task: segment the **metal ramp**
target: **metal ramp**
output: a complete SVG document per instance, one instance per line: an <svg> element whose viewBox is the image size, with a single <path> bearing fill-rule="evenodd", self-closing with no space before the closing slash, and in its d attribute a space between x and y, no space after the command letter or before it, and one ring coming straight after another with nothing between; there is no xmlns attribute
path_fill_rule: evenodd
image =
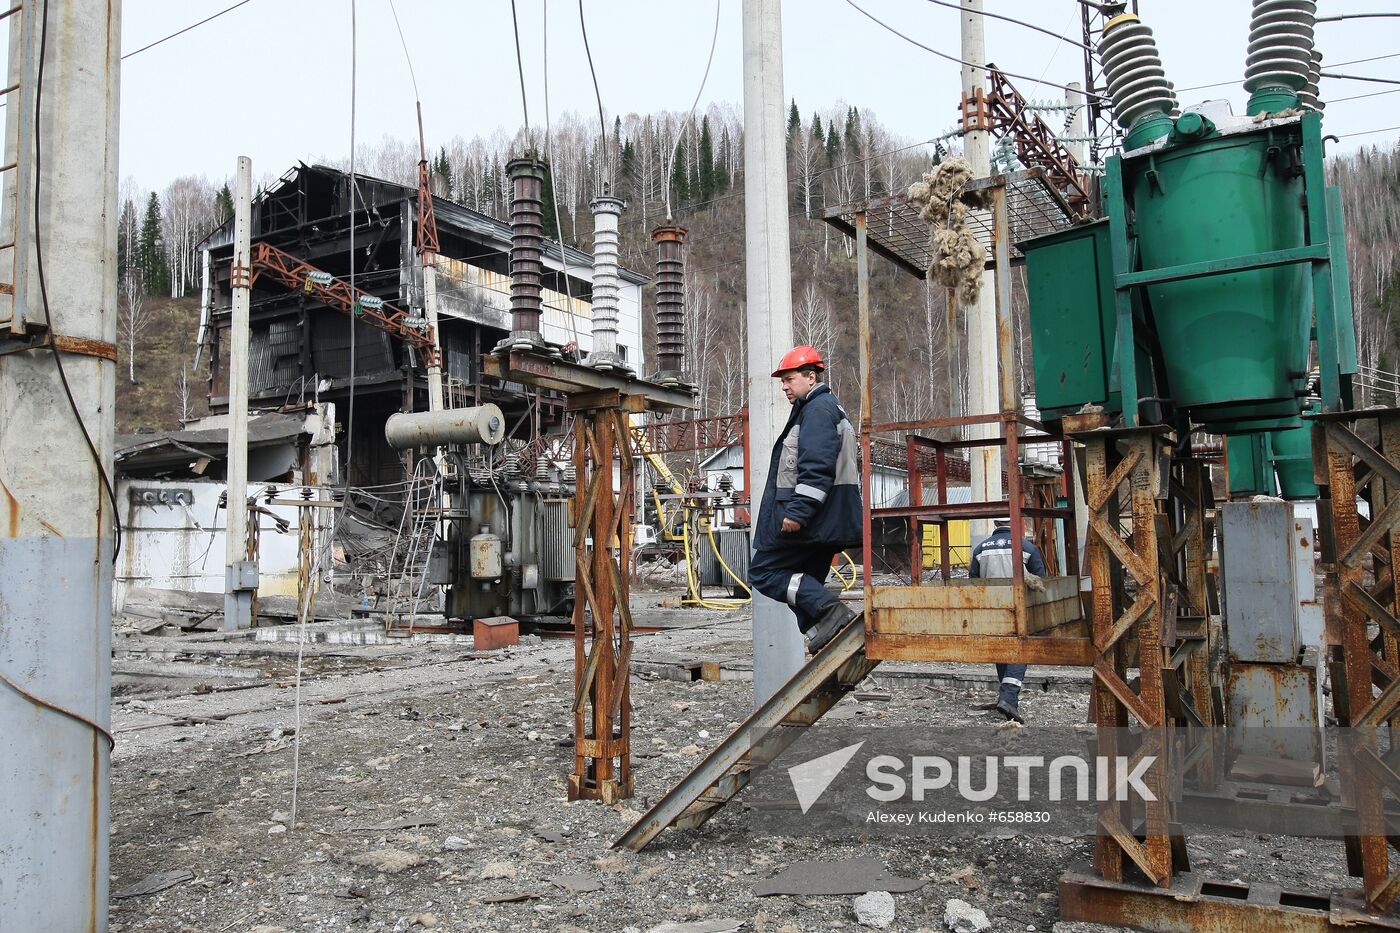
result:
<svg viewBox="0 0 1400 933"><path fill-rule="evenodd" d="M749 784L752 778L857 685L880 663L866 657L864 614L858 615L840 633L662 798L612 845L638 852L668 827L683 829L699 827Z"/></svg>

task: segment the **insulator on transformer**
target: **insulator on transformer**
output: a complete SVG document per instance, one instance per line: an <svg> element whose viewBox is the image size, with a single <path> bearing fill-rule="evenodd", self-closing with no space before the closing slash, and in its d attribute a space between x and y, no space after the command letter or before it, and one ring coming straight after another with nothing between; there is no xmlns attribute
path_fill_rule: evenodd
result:
<svg viewBox="0 0 1400 933"><path fill-rule="evenodd" d="M1126 130L1145 117L1156 114L1169 116L1177 110L1177 104L1172 83L1168 81L1152 31L1135 14L1123 14L1113 19L1105 26L1098 48L1118 124Z"/></svg>
<svg viewBox="0 0 1400 933"><path fill-rule="evenodd" d="M657 272L655 293L658 355L661 382L679 381L683 376L685 336L684 303L685 280L684 269L684 247L687 229L674 225L665 225L652 230L657 252Z"/></svg>
<svg viewBox="0 0 1400 933"><path fill-rule="evenodd" d="M543 186L545 165L533 158L521 158L508 163L507 170L512 186L511 215L512 240L509 263L511 286L510 304L513 335L538 338L541 330L543 250L544 231L543 218Z"/></svg>
<svg viewBox="0 0 1400 933"><path fill-rule="evenodd" d="M1322 62L1322 54L1314 48L1311 54L1308 85L1298 95L1300 105L1306 109L1321 111L1325 108L1325 103L1320 99L1319 90Z"/></svg>
<svg viewBox="0 0 1400 933"><path fill-rule="evenodd" d="M1283 88L1301 94L1309 85L1313 62L1316 3L1311 0L1254 0L1250 28L1244 88L1252 93L1268 88Z"/></svg>

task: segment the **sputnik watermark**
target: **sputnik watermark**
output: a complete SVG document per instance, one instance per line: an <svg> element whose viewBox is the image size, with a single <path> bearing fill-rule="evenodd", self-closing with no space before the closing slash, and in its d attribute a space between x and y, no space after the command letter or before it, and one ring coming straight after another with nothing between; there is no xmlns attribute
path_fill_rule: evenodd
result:
<svg viewBox="0 0 1400 933"><path fill-rule="evenodd" d="M1144 755L1135 765L1128 756L1097 756L1092 760L1067 754L1048 760L1043 756L1016 755L972 757L915 756L905 759L890 755L876 755L865 764L866 796L882 804L904 800L923 803L929 794L952 789L965 801L977 803L993 800L1003 791L1000 775L1004 771L1013 772L1016 802L1044 801L1057 802L1157 801L1157 797L1143 780L1158 758ZM862 741L789 767L788 774L802 814L806 814L864 745Z"/></svg>
<svg viewBox="0 0 1400 933"><path fill-rule="evenodd" d="M872 799L883 803L907 799L922 803L928 793L950 789L956 773L956 791L962 799L972 802L983 802L996 798L1001 790L999 776L1003 769L1015 772L1017 802L1036 800L1089 802L1126 801L1132 799L1155 802L1157 798L1142 779L1157 760L1156 756L1145 756L1134 766L1128 756L1096 756L1093 768L1086 758L1070 755L1059 756L1047 762L1044 756L983 756L980 787L974 786L978 769L972 756L959 756L953 761L941 756L915 756L907 761L891 755L877 755L867 762L866 775L871 784L865 792ZM1043 769L1046 782L1044 795L1031 788L1038 769ZM1068 796L1064 793L1068 782L1074 791Z"/></svg>

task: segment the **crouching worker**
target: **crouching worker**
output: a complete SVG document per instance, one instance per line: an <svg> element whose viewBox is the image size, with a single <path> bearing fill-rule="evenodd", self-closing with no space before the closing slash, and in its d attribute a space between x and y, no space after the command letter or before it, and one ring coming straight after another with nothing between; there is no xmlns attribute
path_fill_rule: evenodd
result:
<svg viewBox="0 0 1400 933"><path fill-rule="evenodd" d="M792 606L809 651L815 654L857 615L824 586L835 555L862 542L861 500L854 428L828 386L820 381L825 362L811 346L798 346L784 356L772 376L781 379L783 391L792 406L791 414L773 449L768 476L754 530L755 550L749 569L749 583L762 594Z"/></svg>
<svg viewBox="0 0 1400 933"><path fill-rule="evenodd" d="M973 550L969 566L969 577L986 579L1001 578L1009 580L1012 576L1013 561L1019 559L1027 573L1043 578L1046 572L1043 556L1038 546L1028 539L1023 538L1018 549L1011 541L1010 518L997 518L994 524L994 531ZM999 684L998 697L996 701L976 706L981 710L994 710L1007 719L1020 723L1025 721L1019 711L1019 698L1027 668L1025 664L997 663L996 668Z"/></svg>

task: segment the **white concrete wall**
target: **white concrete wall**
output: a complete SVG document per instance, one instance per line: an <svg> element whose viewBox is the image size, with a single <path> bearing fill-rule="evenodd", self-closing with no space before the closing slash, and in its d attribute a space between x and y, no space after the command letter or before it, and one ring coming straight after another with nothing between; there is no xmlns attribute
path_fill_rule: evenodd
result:
<svg viewBox="0 0 1400 933"><path fill-rule="evenodd" d="M224 589L225 525L227 512L217 505L226 488L220 481L171 481L120 478L116 489L122 508L123 537L116 568L115 605L120 608L130 587L147 587L191 592L222 593ZM267 595L297 595L299 537L297 507L268 505L260 500L268 483L249 483L248 494L259 496L259 505L286 519L290 529L280 534L272 517L254 511L249 518L258 520L260 531L260 593ZM131 501L129 489L166 491L187 490L193 493L193 505L138 505Z"/></svg>

